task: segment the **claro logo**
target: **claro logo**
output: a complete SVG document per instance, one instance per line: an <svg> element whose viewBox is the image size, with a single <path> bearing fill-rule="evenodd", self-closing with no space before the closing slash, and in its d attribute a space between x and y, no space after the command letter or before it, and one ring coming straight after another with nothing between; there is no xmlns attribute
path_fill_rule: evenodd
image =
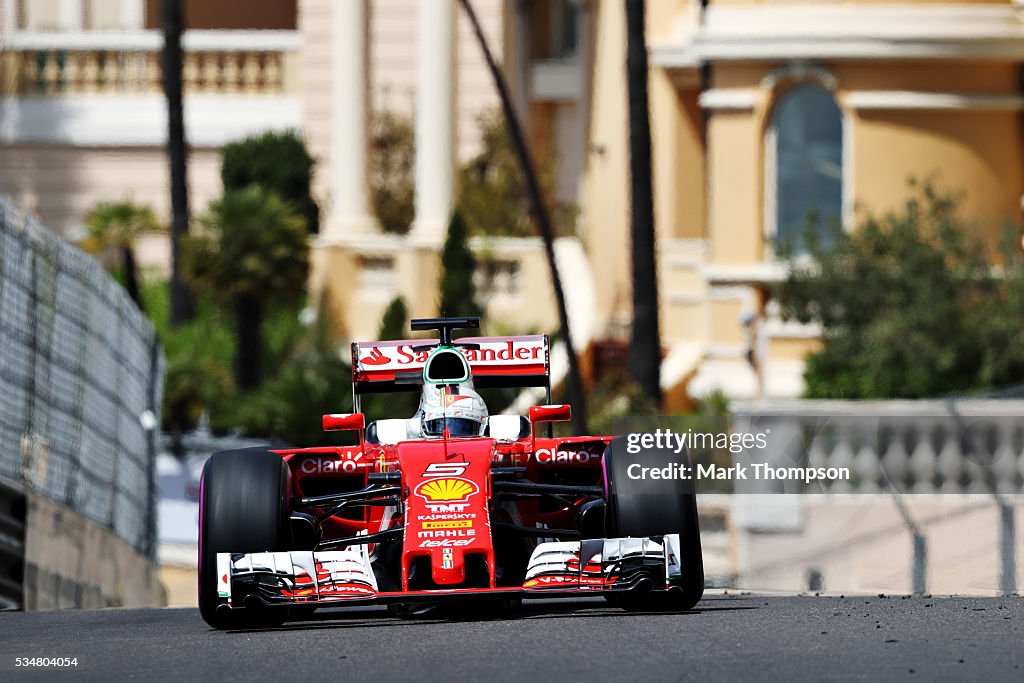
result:
<svg viewBox="0 0 1024 683"><path fill-rule="evenodd" d="M332 458L312 458L304 460L301 464L299 468L302 473L309 474L336 474L355 473L359 468L359 462L364 455L360 452L346 459Z"/></svg>
<svg viewBox="0 0 1024 683"><path fill-rule="evenodd" d="M586 450L576 451L557 450L544 448L539 448L535 453L535 459L540 464L573 463L586 463L597 460L601 457L601 453L591 452Z"/></svg>

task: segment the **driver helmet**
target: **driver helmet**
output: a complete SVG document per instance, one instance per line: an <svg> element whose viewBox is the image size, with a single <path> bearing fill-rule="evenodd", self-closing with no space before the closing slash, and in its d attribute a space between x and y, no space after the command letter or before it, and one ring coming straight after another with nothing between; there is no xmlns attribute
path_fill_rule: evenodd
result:
<svg viewBox="0 0 1024 683"><path fill-rule="evenodd" d="M476 391L468 383L448 385L425 385L418 412L423 435L427 437L442 437L446 424L451 437L467 437L482 436L487 425L488 415L486 404Z"/></svg>

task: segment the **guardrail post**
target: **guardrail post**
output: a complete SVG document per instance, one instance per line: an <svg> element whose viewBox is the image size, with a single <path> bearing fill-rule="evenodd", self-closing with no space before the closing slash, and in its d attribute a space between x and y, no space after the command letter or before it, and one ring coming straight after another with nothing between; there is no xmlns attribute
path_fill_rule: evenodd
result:
<svg viewBox="0 0 1024 683"><path fill-rule="evenodd" d="M146 432L146 468L148 485L147 500L147 517L145 554L150 558L155 560L157 556L158 539L157 516L157 500L158 496L156 470L157 448L157 436L160 430L157 407L159 398L157 394L158 383L157 379L160 371L160 342L154 333L149 346L149 385L147 389L147 422L143 425Z"/></svg>
<svg viewBox="0 0 1024 683"><path fill-rule="evenodd" d="M913 536L913 592L920 595L926 592L927 554L927 545L926 536L916 531Z"/></svg>
<svg viewBox="0 0 1024 683"><path fill-rule="evenodd" d="M1013 595L1016 591L1015 560L1015 510L1013 505L1003 500L999 500L1000 516L1001 571L1000 578L1000 585L1001 593L1006 596Z"/></svg>

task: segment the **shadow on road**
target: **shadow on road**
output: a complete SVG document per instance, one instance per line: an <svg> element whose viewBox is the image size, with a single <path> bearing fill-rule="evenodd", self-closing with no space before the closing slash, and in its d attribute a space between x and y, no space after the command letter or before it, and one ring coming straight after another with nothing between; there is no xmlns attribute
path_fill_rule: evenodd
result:
<svg viewBox="0 0 1024 683"><path fill-rule="evenodd" d="M335 629L370 628L405 626L423 626L458 623L550 619L664 617L668 618L700 615L704 613L758 610L760 606L722 603L748 602L748 598L725 596L713 596L701 601L695 609L682 612L628 611L607 605L603 600L586 603L555 601L538 604L528 603L513 611L499 612L454 606L436 606L414 616L396 617L380 608L363 609L343 608L330 608L306 615L299 620L271 628L233 629L225 632L235 634Z"/></svg>

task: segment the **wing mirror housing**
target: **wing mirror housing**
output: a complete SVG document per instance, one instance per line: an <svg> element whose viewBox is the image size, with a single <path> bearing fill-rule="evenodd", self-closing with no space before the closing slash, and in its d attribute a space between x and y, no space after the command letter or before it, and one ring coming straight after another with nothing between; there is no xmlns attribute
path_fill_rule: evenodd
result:
<svg viewBox="0 0 1024 683"><path fill-rule="evenodd" d="M572 419L572 413L570 404L562 404L558 405L551 405L531 406L529 409L529 416L531 423L567 421Z"/></svg>
<svg viewBox="0 0 1024 683"><path fill-rule="evenodd" d="M549 422L566 421L571 420L572 416L571 406L568 404L561 404L557 405L551 405L531 406L529 409L529 417L531 424L531 438L532 448L535 458L536 450L536 426L538 423Z"/></svg>
<svg viewBox="0 0 1024 683"><path fill-rule="evenodd" d="M357 431L362 432L365 427L365 415L362 413L342 413L338 414L326 414L322 416L322 426L324 431Z"/></svg>

